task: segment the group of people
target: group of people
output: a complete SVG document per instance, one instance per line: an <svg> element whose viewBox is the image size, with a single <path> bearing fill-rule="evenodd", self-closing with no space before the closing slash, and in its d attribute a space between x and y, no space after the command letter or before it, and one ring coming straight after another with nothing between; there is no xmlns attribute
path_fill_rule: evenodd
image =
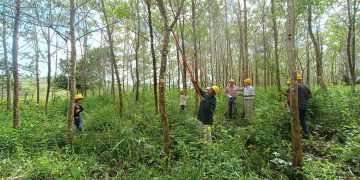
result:
<svg viewBox="0 0 360 180"><path fill-rule="evenodd" d="M244 119L246 123L250 123L252 114L253 106L253 101L255 97L255 89L251 86L252 82L250 78L243 80L244 87L239 87L235 85L235 80L233 79L228 80L228 85L225 91L225 94L228 98L228 117L234 119L236 114L236 101L238 96L242 96L244 101ZM203 132L205 139L209 142L211 142L211 127L213 123L213 118L216 107L216 97L220 92L220 88L217 86L212 86L208 87L206 92L200 88L197 83L193 84L198 87L198 90L201 96L200 106L197 112L197 118L204 133ZM298 73L296 81L298 85L298 97L299 117L301 124L303 132L303 136L308 139L309 135L309 130L305 120L307 109L308 100L311 98L311 92L309 88L303 83L302 78ZM183 115L186 105L188 98L184 89L180 89L180 111ZM287 91L281 92L287 97L286 106L289 113L290 111L290 78L287 82L288 87Z"/></svg>

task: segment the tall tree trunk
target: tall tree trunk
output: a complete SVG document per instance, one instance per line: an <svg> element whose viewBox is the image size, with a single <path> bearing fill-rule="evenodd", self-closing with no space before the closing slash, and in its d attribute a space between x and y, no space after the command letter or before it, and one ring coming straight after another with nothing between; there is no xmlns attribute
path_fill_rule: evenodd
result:
<svg viewBox="0 0 360 180"><path fill-rule="evenodd" d="M244 79L249 77L249 60L248 43L248 32L247 34L248 28L247 11L246 1L248 0L243 0L244 4L244 64L243 69L244 67L243 73L244 71L243 77Z"/></svg>
<svg viewBox="0 0 360 180"><path fill-rule="evenodd" d="M15 15L15 22L13 34L13 45L12 49L13 71L14 84L13 103L13 126L16 130L19 126L20 124L20 119L19 100L19 89L20 87L19 82L18 63L18 52L19 46L18 42L19 38L20 18L20 14L21 12L20 10L21 0L16 0Z"/></svg>
<svg viewBox="0 0 360 180"><path fill-rule="evenodd" d="M184 24L185 20L185 15L182 15L182 22L180 24L181 39L182 49L184 54L187 54L185 53L186 51L185 46L185 42L184 38L185 40L184 34L185 22ZM186 71L186 67L184 63L183 66L183 71L182 75L183 87L185 89L187 89Z"/></svg>
<svg viewBox="0 0 360 180"><path fill-rule="evenodd" d="M355 90L356 79L355 70L355 63L355 39L356 39L355 35L356 15L358 8L360 2L359 2L356 0L354 0L353 4L352 5L351 0L347 0L348 18L349 20L347 38L347 46L346 48L348 63L350 73L352 88L353 86L353 90Z"/></svg>
<svg viewBox="0 0 360 180"><path fill-rule="evenodd" d="M140 22L139 5L139 1L137 0L135 6L136 4L137 21L137 30L136 41L135 54L136 68L135 66L136 72L136 95L135 93L136 98L136 102L140 101L139 100L139 87L140 83L139 74L139 56L140 38Z"/></svg>
<svg viewBox="0 0 360 180"><path fill-rule="evenodd" d="M291 79L291 83L290 88L291 88L290 95L291 110L292 118L292 132L293 154L293 161L292 165L295 167L302 167L302 151L300 131L299 109L298 106L298 85L296 81L297 72L296 67L295 57L294 50L295 46L294 41L295 17L294 0L287 0L287 15L285 28L285 43L287 59L289 66L289 71Z"/></svg>
<svg viewBox="0 0 360 180"><path fill-rule="evenodd" d="M164 148L164 151L168 158L170 157L171 142L170 137L170 131L167 114L166 112L165 97L165 77L166 73L167 57L169 50L169 40L170 32L177 21L180 13L181 8L179 8L179 10L175 16L173 21L170 26L169 24L168 26L168 21L166 9L163 0L157 0L157 4L163 21L163 29L162 48L161 55L162 53L161 62L159 80L159 108L161 117L161 121L163 130Z"/></svg>
<svg viewBox="0 0 360 180"><path fill-rule="evenodd" d="M240 0L238 0L238 4L239 12L237 17L238 21L239 29L239 47L240 52L239 61L239 73L238 77L239 85L242 83L244 75L243 76L244 70L244 64L245 58L244 53L244 36L242 19L242 11L241 7Z"/></svg>
<svg viewBox="0 0 360 180"><path fill-rule="evenodd" d="M309 87L310 85L310 48L309 50L310 43L308 38L308 34L307 32L306 45L307 43L306 48L306 57L307 61L306 66L306 82Z"/></svg>
<svg viewBox="0 0 360 180"><path fill-rule="evenodd" d="M316 40L312 30L312 0L308 0L308 28L309 34L314 46L316 59L316 67L317 79L317 83L320 84L321 89L325 90L326 88L326 86L323 80L323 72L322 61L322 57L321 53L317 40Z"/></svg>
<svg viewBox="0 0 360 180"><path fill-rule="evenodd" d="M40 93L39 70L39 48L37 32L34 32L35 38L34 36L35 40L35 66L36 82L36 103L38 103L39 105Z"/></svg>
<svg viewBox="0 0 360 180"><path fill-rule="evenodd" d="M279 58L278 41L278 28L276 22L275 4L275 0L271 0L271 6L272 18L274 41L274 51L275 55L276 75L276 85L278 90L281 90L280 74L279 67Z"/></svg>
<svg viewBox="0 0 360 180"><path fill-rule="evenodd" d="M121 81L119 75L119 73L116 61L114 51L113 42L112 29L111 31L109 22L105 8L104 0L101 0L102 8L106 25L106 28L108 37L110 53L111 62L114 67L115 74L116 76L118 89L119 97L119 102L120 110L119 114L121 118L122 117L123 111L123 101L121 87Z"/></svg>
<svg viewBox="0 0 360 180"><path fill-rule="evenodd" d="M193 53L195 69L194 71L195 75L195 81L199 82L198 81L198 55L197 40L198 36L197 38L196 23L196 4L195 0L191 0L192 14L192 31L193 45L194 51L193 49L194 55ZM198 96L199 95L195 94L195 113L196 113L198 108L199 102Z"/></svg>
<svg viewBox="0 0 360 180"><path fill-rule="evenodd" d="M148 14L148 21L150 34L151 50L152 59L153 71L153 87L154 103L155 113L158 114L158 104L157 81L157 66L155 54L154 41L153 29L152 24L151 7L151 0L145 0L147 6Z"/></svg>
<svg viewBox="0 0 360 180"><path fill-rule="evenodd" d="M3 16L2 23L3 27L2 40L4 55L4 61L6 78L7 90L7 110L10 111L11 109L11 76L10 72L8 54L6 38L7 39L6 23L6 16L5 7L7 7L3 5Z"/></svg>
<svg viewBox="0 0 360 180"><path fill-rule="evenodd" d="M263 51L264 68L264 79L263 81L265 90L266 92L267 86L267 80L268 76L267 71L268 66L267 63L267 50L266 41L265 22L266 24L265 19L265 14L266 16L265 9L266 3L265 0L262 8L262 33L263 47L264 53Z"/></svg>
<svg viewBox="0 0 360 180"><path fill-rule="evenodd" d="M75 90L76 82L76 76L75 72L76 66L76 47L75 26L75 17L76 9L74 0L70 0L70 33L71 51L69 69L69 89L70 93L69 102L68 113L67 134L70 145L73 141L73 132L74 112L75 100L76 88Z"/></svg>
<svg viewBox="0 0 360 180"><path fill-rule="evenodd" d="M50 53L51 47L50 49L51 42L50 31L50 27L48 27L47 30L46 36L47 50L47 67L48 65L47 87L45 103L45 109L46 113L48 109L48 103L50 94L51 82L51 51ZM49 5L49 10L48 21L51 22L52 20L52 9L51 0L48 1Z"/></svg>

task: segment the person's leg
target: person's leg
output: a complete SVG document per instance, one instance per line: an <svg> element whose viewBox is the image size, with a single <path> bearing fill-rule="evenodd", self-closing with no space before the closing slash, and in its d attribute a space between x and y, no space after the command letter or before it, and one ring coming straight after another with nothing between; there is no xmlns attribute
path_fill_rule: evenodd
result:
<svg viewBox="0 0 360 180"><path fill-rule="evenodd" d="M232 118L232 103L231 99L229 99L228 106L228 118Z"/></svg>
<svg viewBox="0 0 360 180"><path fill-rule="evenodd" d="M78 126L79 131L83 131L83 122L81 118L79 118L79 128Z"/></svg>
<svg viewBox="0 0 360 180"><path fill-rule="evenodd" d="M180 114L183 114L184 112L184 106L182 105L180 105Z"/></svg>
<svg viewBox="0 0 360 180"><path fill-rule="evenodd" d="M245 122L248 122L246 123L250 122L250 115L249 113L250 109L249 111L250 107L249 109L250 105L249 102L251 101L247 100L244 100L244 104L245 116L244 118Z"/></svg>
<svg viewBox="0 0 360 180"><path fill-rule="evenodd" d="M74 118L74 125L76 129L79 129L79 118Z"/></svg>
<svg viewBox="0 0 360 180"><path fill-rule="evenodd" d="M211 132L211 125L204 125L203 127L204 139L207 141L205 142L211 143L212 139Z"/></svg>
<svg viewBox="0 0 360 180"><path fill-rule="evenodd" d="M253 100L247 100L249 101L248 104L248 120L250 123L252 118L253 104Z"/></svg>
<svg viewBox="0 0 360 180"><path fill-rule="evenodd" d="M307 110L306 108L302 109L304 108L300 108L299 111L300 120L302 128L304 134L308 134L309 132L309 130L305 120L306 116L306 112Z"/></svg>

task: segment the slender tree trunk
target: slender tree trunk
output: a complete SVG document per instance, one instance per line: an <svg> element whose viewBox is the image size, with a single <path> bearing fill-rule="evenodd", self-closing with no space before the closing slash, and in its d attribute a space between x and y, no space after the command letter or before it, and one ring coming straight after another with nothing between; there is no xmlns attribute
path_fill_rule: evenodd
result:
<svg viewBox="0 0 360 180"><path fill-rule="evenodd" d="M47 87L45 103L45 110L47 113L48 107L48 103L50 94L51 82L51 49L50 44L51 46L50 28L49 26L47 29L46 36L47 50L47 67L48 65ZM51 22L52 20L52 9L51 0L48 1L49 5L49 10L48 21Z"/></svg>
<svg viewBox="0 0 360 180"><path fill-rule="evenodd" d="M166 73L167 57L169 50L169 41L170 32L177 21L180 13L181 7L175 16L173 21L169 27L168 22L168 21L166 9L163 0L157 0L157 4L163 21L163 30L161 58L161 62L159 80L159 108L161 117L161 121L163 130L164 147L164 151L168 158L170 157L171 142L170 137L170 131L167 114L166 112L165 95L165 77Z"/></svg>
<svg viewBox="0 0 360 180"><path fill-rule="evenodd" d="M243 0L244 4L244 65L244 73L243 75L244 79L249 77L249 60L248 43L248 35L247 31L248 31L247 9L246 2L248 0Z"/></svg>
<svg viewBox="0 0 360 180"><path fill-rule="evenodd" d="M195 77L195 81L199 82L197 81L199 80L198 75L198 55L197 40L198 36L197 38L196 23L196 4L195 0L191 0L192 8L192 31L193 37L192 35L193 40L194 56L193 54L194 59L195 71L194 69ZM199 95L195 94L195 113L196 113L198 108L199 102L198 96Z"/></svg>
<svg viewBox="0 0 360 180"><path fill-rule="evenodd" d="M158 101L157 84L157 65L156 61L154 43L154 39L152 23L151 6L151 0L145 0L147 6L148 14L148 21L150 34L151 50L152 59L153 71L153 87L154 103L155 113L158 114Z"/></svg>
<svg viewBox="0 0 360 180"><path fill-rule="evenodd" d="M56 47L55 62L55 72L54 79L58 78L57 77L57 73L58 61L58 49L59 51L58 47L59 49L58 44L58 40L56 37ZM53 100L55 103L56 95L56 88L57 87L53 86Z"/></svg>
<svg viewBox="0 0 360 180"><path fill-rule="evenodd" d="M358 8L358 6L360 2L357 3L357 0L354 0L354 4L352 6L351 0L347 0L348 18L349 20L347 38L347 44L346 48L348 64L350 73L352 88L353 86L353 90L355 90L356 79L355 70L355 38L356 40L355 33L355 27L356 19L355 19Z"/></svg>
<svg viewBox="0 0 360 180"><path fill-rule="evenodd" d="M139 75L139 56L140 38L140 22L139 5L139 1L137 0L136 3L137 22L137 28L136 43L135 52L135 56L136 68L135 66L136 72L136 102L140 101L139 100L139 86L140 82Z"/></svg>
<svg viewBox="0 0 360 180"><path fill-rule="evenodd" d="M306 78L306 82L309 87L310 85L310 48L309 50L310 43L308 38L308 34L307 32L306 45L307 43L306 48L306 57L307 61L306 66L306 74L307 74Z"/></svg>
<svg viewBox="0 0 360 180"><path fill-rule="evenodd" d="M186 54L185 51L186 53L185 44L184 32L185 22L184 24L185 20L185 15L183 15L182 18L182 23L180 23L181 35L181 40L183 53ZM182 73L183 87L185 89L187 89L186 71L186 67L184 63L183 66L183 75Z"/></svg>
<svg viewBox="0 0 360 180"><path fill-rule="evenodd" d="M39 70L39 48L37 32L34 32L35 38L34 36L35 40L35 66L36 82L36 103L38 103L39 105L40 93Z"/></svg>
<svg viewBox="0 0 360 180"><path fill-rule="evenodd" d="M292 165L295 167L302 167L302 148L301 144L300 125L299 115L298 100L298 85L296 81L295 82L297 73L295 59L294 51L295 45L294 45L295 13L294 0L287 0L287 13L285 35L285 43L287 59L289 66L289 71L291 79L290 104L291 102L292 126L292 132L293 154L293 161Z"/></svg>
<svg viewBox="0 0 360 180"><path fill-rule="evenodd" d="M274 47L276 71L276 85L278 90L281 90L280 74L279 67L279 58L278 41L278 28L276 22L275 4L275 0L271 0L271 5L272 19L274 38Z"/></svg>
<svg viewBox="0 0 360 180"><path fill-rule="evenodd" d="M68 116L68 121L67 126L68 132L67 136L68 136L69 143L72 144L73 140L73 130L74 112L75 100L76 88L75 90L76 82L76 76L75 72L76 66L76 47L75 26L75 15L76 11L75 4L74 0L70 0L70 33L71 51L69 69L69 87L70 95L69 99Z"/></svg>
<svg viewBox="0 0 360 180"><path fill-rule="evenodd" d="M6 23L6 16L5 7L3 4L3 16L2 23L3 27L2 40L4 55L4 61L6 78L7 90L7 110L10 111L11 109L11 76L10 72L8 54L6 38L7 39Z"/></svg>
<svg viewBox="0 0 360 180"><path fill-rule="evenodd" d="M321 89L325 90L326 88L326 86L323 80L323 72L322 61L322 57L319 46L318 45L317 40L316 40L312 30L312 0L308 0L308 28L309 34L314 46L316 59L316 67L317 79L317 83L320 84Z"/></svg>
<svg viewBox="0 0 360 180"><path fill-rule="evenodd" d="M20 12L20 10L21 0L16 0L15 15L15 22L13 34L13 45L12 50L13 70L14 86L13 101L14 99L13 106L13 126L16 130L19 127L20 123L20 119L19 100L19 90L20 86L19 82L18 63L18 55L19 43L18 45L19 37L20 17L21 10Z"/></svg>
<svg viewBox="0 0 360 180"><path fill-rule="evenodd" d="M239 59L239 73L238 78L239 84L241 84L243 80L244 75L244 64L245 58L244 53L244 36L242 19L242 11L241 7L240 0L238 0L238 4L239 12L237 17L238 21L239 29L239 48L240 52Z"/></svg>
<svg viewBox="0 0 360 180"><path fill-rule="evenodd" d="M263 51L264 68L264 79L263 81L265 90L266 92L267 86L267 80L268 76L267 71L268 66L267 61L267 51L266 40L267 36L266 38L265 22L266 24L265 19L265 14L266 16L265 10L266 2L264 2L262 10L262 33L263 47L264 53Z"/></svg>
<svg viewBox="0 0 360 180"><path fill-rule="evenodd" d="M115 57L113 43L112 31L111 31L108 18L107 19L107 14L105 9L104 0L101 0L102 8L104 16L105 21L106 23L106 27L109 43L110 54L111 62L114 67L115 74L116 76L118 89L119 97L119 102L120 110L119 114L121 118L122 117L123 111L123 101L121 87L121 81L119 75L119 73Z"/></svg>

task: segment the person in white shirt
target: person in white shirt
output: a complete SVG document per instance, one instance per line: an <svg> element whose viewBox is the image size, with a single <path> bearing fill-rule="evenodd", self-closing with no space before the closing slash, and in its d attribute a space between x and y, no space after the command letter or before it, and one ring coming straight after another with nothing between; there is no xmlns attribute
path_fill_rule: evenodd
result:
<svg viewBox="0 0 360 180"><path fill-rule="evenodd" d="M244 80L245 87L243 88L244 104L245 117L244 118L247 123L250 123L251 121L252 112L253 108L253 102L255 95L255 91L253 87L251 86L252 82L250 78Z"/></svg>
<svg viewBox="0 0 360 180"><path fill-rule="evenodd" d="M188 96L186 96L185 89L180 89L180 95L181 93L180 98L180 113L183 114L184 114L186 105L187 105Z"/></svg>
<svg viewBox="0 0 360 180"><path fill-rule="evenodd" d="M228 98L228 116L230 119L234 119L236 114L236 104L237 92L241 90L238 86L235 85L235 81L234 79L230 79L229 81L228 79L229 86L226 88L225 93L225 94Z"/></svg>

